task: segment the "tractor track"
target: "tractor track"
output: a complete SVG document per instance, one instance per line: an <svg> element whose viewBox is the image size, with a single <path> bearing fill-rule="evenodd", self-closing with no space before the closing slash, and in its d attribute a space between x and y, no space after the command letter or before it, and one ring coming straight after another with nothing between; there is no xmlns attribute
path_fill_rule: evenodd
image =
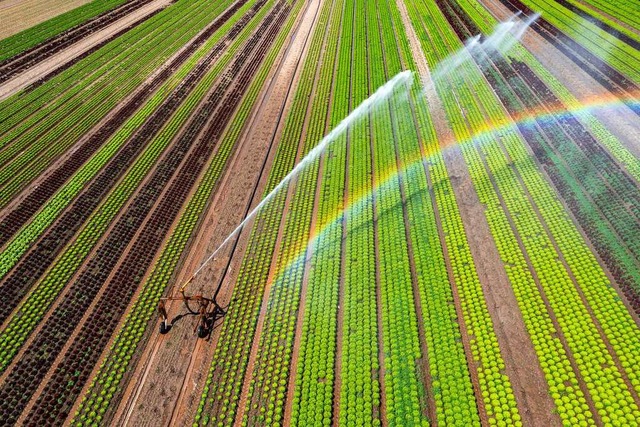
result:
<svg viewBox="0 0 640 427"><path fill-rule="evenodd" d="M262 390L259 386L253 388L251 399L248 395L256 365L260 363L260 357L258 353L261 347L261 339L270 304L271 289L277 275L278 259L281 254L282 244L291 203L298 188L300 176L288 185L280 222L278 227L276 241L271 261L266 285L263 291L264 295L260 311L258 323L255 331L248 364L245 372L241 395L234 425L239 426L241 421L247 416L250 420L253 415L252 404L256 404ZM306 125L308 121L305 115L304 128L298 142L296 157L294 164L297 164L304 155ZM321 2L318 0L313 19L315 21L320 10ZM302 292L297 303L292 302L292 309L299 310ZM309 31L305 39L305 47L312 32ZM296 315L296 327L300 326L301 320ZM290 344L292 349L294 345L293 339ZM310 97L308 106L312 101L312 97ZM288 367L292 367L291 362ZM279 122L282 118L282 112Z"/></svg>
<svg viewBox="0 0 640 427"><path fill-rule="evenodd" d="M158 207L144 226L139 237L128 252L121 267L115 273L115 283L120 282L119 291L130 292L127 281L131 282L131 277L136 271L139 278L143 275L168 231L168 227L174 222L162 220L168 210L172 209L176 214L183 204L175 201L184 199L204 167L203 156L207 157L211 148L211 144L217 142L222 132L225 128L257 68L266 54L282 22L271 24L277 14L273 13L265 19L265 31L270 28L269 32L264 36L259 28L254 37L257 46L252 50L245 50L238 57L239 61L229 70L230 82L223 78L224 84L218 93L226 92L228 103L217 103L217 111L209 122L210 126L201 139L200 145L195 147L186 162L190 161L194 171L186 170L187 178L191 179L190 185L176 177L170 187L158 202ZM34 410L38 412L40 403L47 400L48 396L57 397L59 402L59 389L71 376L72 371L86 361L76 356L89 342L99 342L98 349L104 348L111 334L108 333L96 338L95 331L90 330L86 325L99 324L113 325L110 330L115 329L115 323L122 315L131 297L130 293L125 304L120 303L115 314L111 313L110 317L104 318L104 312L109 313L113 306L113 294L107 290L97 307L83 326L70 351L58 368L36 403ZM102 351L93 353L93 359L86 366L85 373L87 377ZM38 418L34 417L32 412L27 418L27 423L38 423ZM79 394L81 386L76 394L68 398L68 402L71 406ZM144 267L138 267L140 258L147 258ZM50 413L50 405L44 407L45 413ZM231 76L237 76L234 84ZM209 114L200 115L208 119ZM184 164L189 169L189 163ZM161 227L163 232L157 232ZM248 61L252 53L251 61Z"/></svg>
<svg viewBox="0 0 640 427"><path fill-rule="evenodd" d="M268 33L259 45L262 36L259 29L221 78L219 84L180 139L172 148L165 163L158 167L150 180L144 187L98 251L97 256L87 264L83 273L73 285L68 296L48 318L42 334L36 338L4 382L0 395L8 395L0 404L7 420L15 420L33 393L34 387L50 368L56 348L62 347L75 328L77 318L83 314L83 307L91 303L92 297L99 291L133 235L139 227L144 226L131 250L124 255L124 259L87 322L81 326L79 335L62 362L57 368L27 417L26 423L41 423L44 416L57 423L63 422L71 405L87 379L88 374L100 353L149 264L187 194L195 182L219 136L232 114L228 107L237 105L252 76L274 38L274 32ZM167 184L169 188L155 210L147 216L147 207ZM195 144L193 140L204 128L206 123L210 124ZM61 396L60 392L70 381L74 384ZM271 12L269 21L273 20L275 13ZM25 368L30 373L23 376ZM255 55L248 61L255 48Z"/></svg>
<svg viewBox="0 0 640 427"><path fill-rule="evenodd" d="M640 249L633 237L640 231L640 196L638 184L611 156L573 114L568 113L549 122L542 123L538 121L533 125L518 123L518 128L540 164L580 225L583 231L594 246L620 287L626 299L625 303L635 315L640 315L640 293L623 265L611 251L587 212L580 207L579 200L581 196L572 190L554 157L562 159L562 165L567 169L602 222L609 225L628 254L638 263L640 259ZM511 116L516 118L523 108L533 110L542 106L548 111L569 111L539 77L524 63L511 58L509 62L496 51L479 53L474 59L479 63L489 62L506 83L505 87L489 70L483 70L487 79ZM453 26L461 41L480 31L460 8L452 7L449 19L457 22ZM564 158L562 146L567 144L578 147L584 163L574 165ZM599 194L586 190L584 183L585 176L592 176L595 181L603 183ZM593 163L594 159L599 159L600 164ZM514 100L507 92L507 86L509 92L514 95ZM582 170L575 170L577 166Z"/></svg>
<svg viewBox="0 0 640 427"><path fill-rule="evenodd" d="M152 115L139 130L101 171L97 176L66 210L63 214L34 245L31 249L0 283L0 291L5 297L5 302L0 308L0 323L5 321L23 297L54 260L60 252L90 216L134 162L142 151L191 92L222 52L228 42L234 38L265 2L261 1L257 4L252 13L246 13L230 32L227 38L218 43ZM66 169L61 166L59 175L52 175L53 179L40 185L33 196L26 200L31 204L25 204L25 209L10 215L0 222L0 229L4 228L5 224L19 230L22 220L20 215L27 215L30 208L34 213L40 208L37 196L45 196L39 191L55 192L56 177L58 182L64 178ZM86 144L101 145L102 134L97 132ZM71 158L78 169L83 163L73 157L84 156L84 150L77 150ZM132 110L136 108L136 99L127 104ZM8 240L12 234L3 231L2 238ZM126 120L125 114L131 111L125 111L121 120ZM190 56L186 51L183 60ZM167 68L167 73L171 73L171 68ZM51 187L46 184L52 182Z"/></svg>

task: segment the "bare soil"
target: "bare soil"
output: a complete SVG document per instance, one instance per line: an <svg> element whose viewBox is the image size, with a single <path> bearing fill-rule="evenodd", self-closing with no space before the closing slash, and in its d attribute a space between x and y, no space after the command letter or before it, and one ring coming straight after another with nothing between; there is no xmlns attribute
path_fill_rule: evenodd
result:
<svg viewBox="0 0 640 427"><path fill-rule="evenodd" d="M242 218L244 210L257 183L258 188L255 194L261 195L266 182L265 177L271 165L275 151L272 144L279 139L283 111L291 102L292 87L306 38L312 27L315 7L310 7L300 17L300 30L290 42L286 54L280 59L279 66L274 68L259 104L252 114L249 127L244 131L242 147L237 151L203 222L198 236L179 274L177 284L183 284L203 260L215 249ZM194 334L195 320L190 317L185 317L176 323L171 332L166 336L155 335L146 347L133 377L138 380L130 383L115 418L122 425L172 424L177 425L189 424L195 413L220 331L219 326L215 327L209 340L198 340ZM247 241L251 223L247 224L231 261L231 267L222 284L219 302L224 306L230 299ZM190 290L194 292L201 290L210 292L212 283L216 284L222 273L222 262L216 262L207 266L191 285ZM167 309L170 319L184 312L182 304L171 304ZM267 156L263 175L258 174ZM219 261L227 258L229 254L221 254Z"/></svg>
<svg viewBox="0 0 640 427"><path fill-rule="evenodd" d="M506 373L511 380L523 420L528 425L561 425L560 419L554 412L555 406L548 392L548 386L526 328L503 264L492 237L484 211L484 207L479 201L471 180L470 175L459 148L444 149L444 158L458 204L472 254L498 339L502 355L505 359ZM428 97L433 106L432 111L437 134L440 140L447 141L453 140L452 132L447 123L440 100L431 85L426 85L431 92ZM407 12L402 3L398 1L414 58L422 75L428 76L428 65L419 44L417 36L409 20Z"/></svg>
<svg viewBox="0 0 640 427"><path fill-rule="evenodd" d="M0 87L0 100L5 99L37 81L52 71L62 66L88 50L144 17L170 4L172 0L156 0L128 14L121 19L101 30L94 33L68 48L63 50L39 63L4 83Z"/></svg>

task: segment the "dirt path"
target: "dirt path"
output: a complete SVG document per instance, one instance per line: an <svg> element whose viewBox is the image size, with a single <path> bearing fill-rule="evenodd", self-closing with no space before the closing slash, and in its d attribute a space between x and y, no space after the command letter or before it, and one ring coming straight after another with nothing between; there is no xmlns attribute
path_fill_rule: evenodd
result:
<svg viewBox="0 0 640 427"><path fill-rule="evenodd" d="M249 387L252 379L259 348L262 331L269 306L269 299L271 287L275 278L278 258L287 219L287 213L297 185L293 181L288 188L282 215L274 248L271 264L269 270L267 283L264 289L264 295L257 326L255 331L253 344L251 350L235 420L235 425L239 426L247 410ZM294 45L289 48L290 52L285 58L285 75L294 71L291 66L295 60L296 69L295 83L296 87L303 68L302 55L306 55L310 38L322 5L322 0L312 0L309 4L299 30L301 35L294 40ZM304 128L298 143L298 150L295 161L296 165L304 154L303 149L305 142L306 129L309 115L305 115ZM301 291L301 300L299 304L299 313L303 311L302 300L304 294ZM277 133L282 133L284 123L280 121ZM302 320L299 316L297 320L297 330L301 328ZM294 93L287 99L288 107L292 101ZM290 366L295 367L293 356ZM312 97L309 101L311 104Z"/></svg>
<svg viewBox="0 0 640 427"><path fill-rule="evenodd" d="M0 85L0 100L5 99L38 80L52 71L62 66L84 52L85 52L122 30L133 24L144 17L170 4L171 0L156 0L136 10L110 25L102 30L90 35L74 45L50 57L27 70L27 71Z"/></svg>
<svg viewBox="0 0 640 427"><path fill-rule="evenodd" d="M272 144L280 138L283 113L290 105L292 83L297 82L297 69L307 35L311 32L315 8L310 6L302 16L299 29L286 51L278 66L274 68L259 106L250 119L251 123L243 135L243 146L236 154L203 222L200 233L179 275L177 283L183 283L198 266L202 259L214 250L242 218L243 206L250 202L251 191L259 180L256 194L262 194L265 183L264 177L270 168L275 152ZM175 329L166 337L157 336L147 347L133 377L142 379L131 383L116 415L123 425L139 425L151 422L180 425L190 422L197 406L203 385L219 334L219 327L214 330L210 341L197 340L193 334L192 319L186 318L176 324ZM219 301L224 305L229 302L248 236L245 231L240 240L228 274L223 283ZM206 267L193 285L193 290L202 289L210 290L212 279L221 277L221 268L217 264ZM182 304L174 304L168 309L170 319L184 310ZM265 174L257 174L266 157ZM250 225L244 229L250 231Z"/></svg>
<svg viewBox="0 0 640 427"><path fill-rule="evenodd" d="M578 67L553 45L545 40L541 35L534 31L526 31L521 41L525 48L531 52L541 64L548 71L579 100L587 104L602 99L611 99L611 93L582 69ZM615 109L594 109L592 114L637 157L640 157L640 143L638 143L638 134L640 134L640 122L637 115L622 105L614 105ZM513 15L499 0L482 0L481 2L488 11L498 20L504 21Z"/></svg>
<svg viewBox="0 0 640 427"><path fill-rule="evenodd" d="M10 36L82 5L88 3L93 0L7 0L0 2L0 39L6 38Z"/></svg>
<svg viewBox="0 0 640 427"><path fill-rule="evenodd" d="M459 148L444 150L445 163L450 176L457 178L451 180L477 271L494 325L500 348L506 363L506 373L512 381L515 395L521 409L521 414L526 424L541 423L541 425L560 425L560 420L554 412L554 404L547 391L548 387L526 328L487 222L482 205L479 201ZM452 131L448 126L440 100L432 85L426 85L437 135L442 141L453 140ZM415 62L424 78L431 79L422 72L429 67L420 47L417 35L410 22L404 3L400 0L398 4L406 28Z"/></svg>

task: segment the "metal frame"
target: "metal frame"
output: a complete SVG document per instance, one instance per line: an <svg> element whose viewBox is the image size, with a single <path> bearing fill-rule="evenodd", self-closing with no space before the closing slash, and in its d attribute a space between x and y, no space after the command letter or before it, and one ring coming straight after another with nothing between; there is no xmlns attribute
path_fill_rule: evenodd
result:
<svg viewBox="0 0 640 427"><path fill-rule="evenodd" d="M166 301L182 301L190 314L199 316L199 320L193 331L201 338L206 338L209 334L216 320L226 314L225 310L216 302L217 291L212 299L205 297L201 294L191 295L186 295L184 289L191 280L180 289L179 294L161 298L158 305L158 310L161 316L160 333L164 334L168 333L171 328L168 319L168 315L165 306ZM195 301L199 307L195 310L188 304Z"/></svg>

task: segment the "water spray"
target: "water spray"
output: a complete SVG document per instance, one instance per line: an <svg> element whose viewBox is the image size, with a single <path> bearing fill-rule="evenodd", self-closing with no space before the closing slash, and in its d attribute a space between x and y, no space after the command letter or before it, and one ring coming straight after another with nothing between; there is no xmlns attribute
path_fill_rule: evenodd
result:
<svg viewBox="0 0 640 427"><path fill-rule="evenodd" d="M222 242L199 266L187 281L183 283L176 294L161 299L158 307L162 320L159 331L163 334L168 332L170 327L165 306L166 301L173 300L183 301L189 312L200 317L196 329L198 336L202 338L208 336L215 321L226 313L215 300L220 289L221 283L211 298L201 295L185 295L186 288L204 268L208 264L216 259L216 255L243 230L244 226L266 207L270 201L304 170L311 165L334 143L352 126L361 119L375 112L378 107L385 104L393 95L405 95L408 101L413 79L413 71L405 71L396 75L357 107L314 147L246 216ZM428 103L432 96L437 96L433 90L433 81L454 74L459 77L462 72L461 67L466 61L472 60L472 55L476 50L489 49L505 52L518 42L526 30L540 15L535 14L524 20L517 14L507 21L500 23L490 36L479 35L467 40L463 48L452 54L439 64L431 75L421 76L425 82L423 92ZM198 304L197 309L191 309L190 303Z"/></svg>
<svg viewBox="0 0 640 427"><path fill-rule="evenodd" d="M216 301L216 297L208 298L200 294L188 296L184 293L187 287L203 269L209 263L215 260L217 255L244 227L252 219L281 191L297 176L304 170L315 162L326 149L339 139L347 130L361 119L368 116L387 101L392 95L397 94L396 90L401 89L408 95L413 79L413 72L407 70L398 74L382 86L371 96L364 101L345 118L310 151L246 216L212 253L208 258L204 260L187 281L182 284L177 295L161 298L158 308L161 316L160 333L165 335L171 328L165 306L166 302L172 300L183 301L189 312L200 317L196 327L196 331L199 337L204 338L208 335L213 325L217 319L225 314L224 310ZM198 308L194 310L189 306L190 301L198 304Z"/></svg>

